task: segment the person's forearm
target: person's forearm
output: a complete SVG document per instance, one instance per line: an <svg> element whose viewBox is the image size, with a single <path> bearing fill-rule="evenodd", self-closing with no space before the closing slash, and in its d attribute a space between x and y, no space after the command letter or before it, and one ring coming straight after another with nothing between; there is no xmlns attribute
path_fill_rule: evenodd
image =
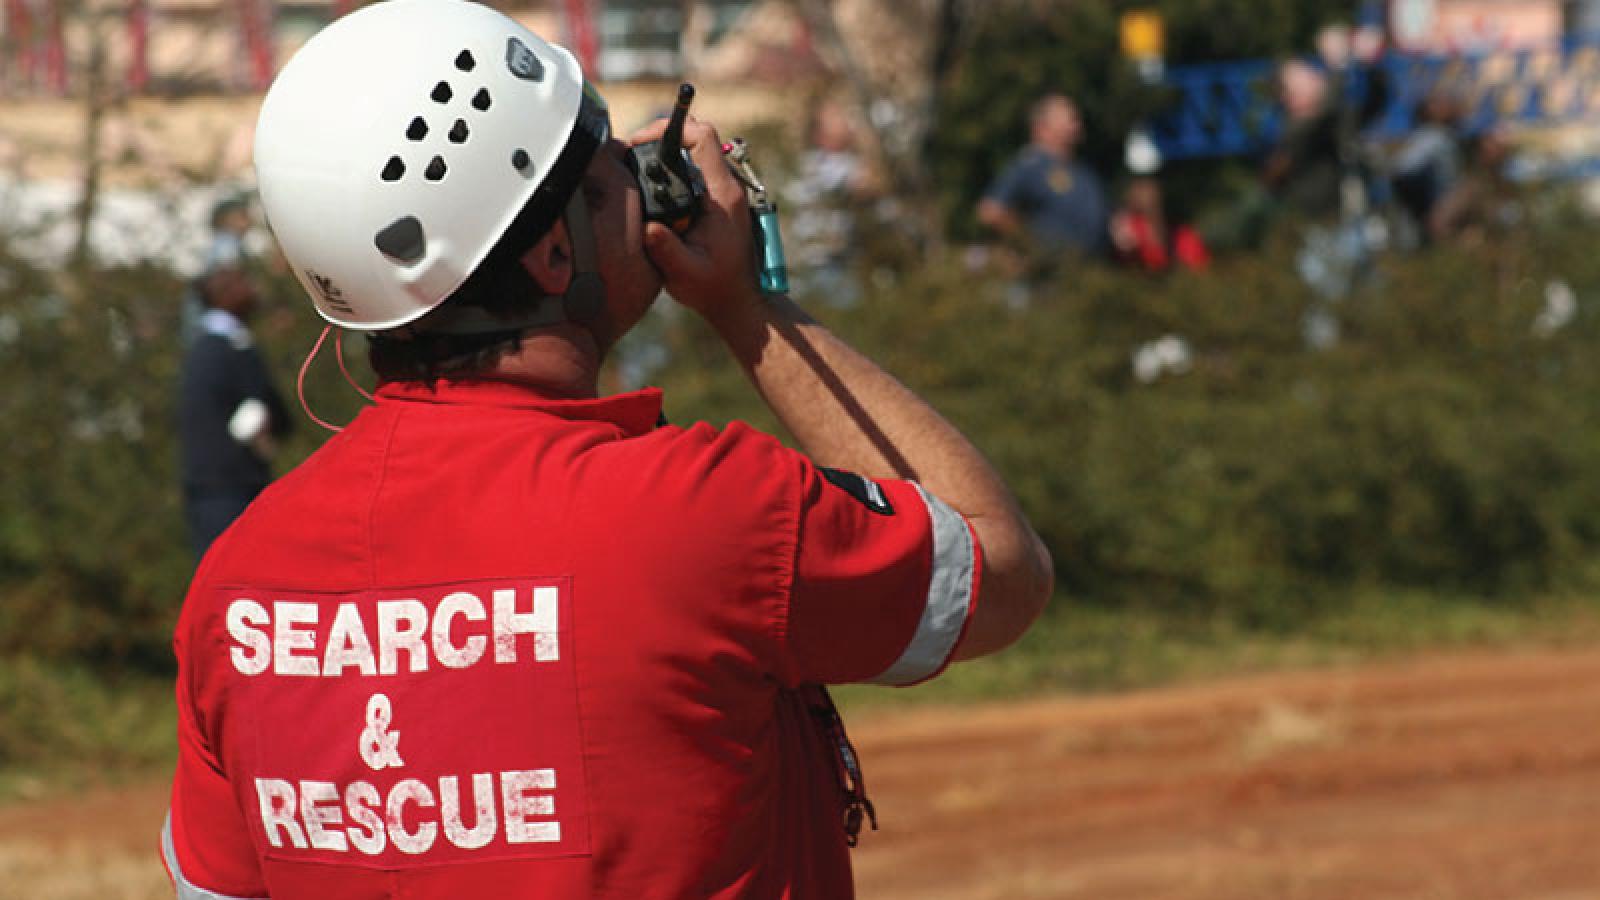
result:
<svg viewBox="0 0 1600 900"><path fill-rule="evenodd" d="M799 311L787 298L767 299L756 291L749 213L745 191L720 156L721 140L709 125L690 122L684 138L706 178L707 199L698 223L681 236L659 222L645 225L644 245L676 300L699 313L718 330L767 403L817 464L850 470L868 477L913 479L969 520L984 551L981 597L969 617L956 658L969 658L998 650L1017 639L1039 613L1050 594L1050 558L1007 489L978 451L954 428L912 392ZM635 135L635 143L659 138L663 124Z"/></svg>
<svg viewBox="0 0 1600 900"><path fill-rule="evenodd" d="M1014 238L1019 236L1023 230L1021 221L1009 208L998 202L984 199L980 204L978 211L978 218L980 223L1006 238Z"/></svg>
<svg viewBox="0 0 1600 900"><path fill-rule="evenodd" d="M768 405L811 458L820 465L846 469L868 477L911 479L966 517L978 533L985 552L985 596L1009 603L1010 611L970 635L960 654L964 658L994 651L1019 636L1049 593L1049 558L1002 480L972 443L916 394L806 315L785 297L731 306L712 321Z"/></svg>

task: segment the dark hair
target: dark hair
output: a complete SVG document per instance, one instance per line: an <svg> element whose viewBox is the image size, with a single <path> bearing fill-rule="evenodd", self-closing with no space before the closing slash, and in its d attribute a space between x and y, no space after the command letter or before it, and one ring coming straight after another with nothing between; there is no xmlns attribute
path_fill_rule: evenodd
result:
<svg viewBox="0 0 1600 900"><path fill-rule="evenodd" d="M210 217L210 223L213 229L219 228L227 215L236 211L249 212L250 206L248 198L241 194L235 194L224 198L214 205Z"/></svg>
<svg viewBox="0 0 1600 900"><path fill-rule="evenodd" d="M190 280L190 288L203 307L208 308L215 308L219 290L224 280L232 277L249 278L244 269L236 263L232 263L217 266Z"/></svg>
<svg viewBox="0 0 1600 900"><path fill-rule="evenodd" d="M539 298L529 295L531 280L517 259L511 258L484 265L433 311L399 333L375 333L368 336L368 362L381 381L433 381L450 377L468 377L486 373L504 356L516 352L529 328L521 327L483 334L460 335L429 332L428 320L444 311L476 306L495 317L514 317Z"/></svg>

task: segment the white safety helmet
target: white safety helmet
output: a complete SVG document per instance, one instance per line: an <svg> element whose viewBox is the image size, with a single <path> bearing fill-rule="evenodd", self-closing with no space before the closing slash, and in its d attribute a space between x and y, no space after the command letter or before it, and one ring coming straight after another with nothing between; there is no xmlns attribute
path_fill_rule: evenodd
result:
<svg viewBox="0 0 1600 900"><path fill-rule="evenodd" d="M579 275L592 274L592 242L578 184L595 151L610 135L604 104L588 86L574 57L494 9L464 0L385 0L358 10L317 33L288 62L264 98L256 132L255 162L264 212L292 268L324 319L351 330L380 331L411 324L439 306L475 273L519 257L564 214L582 218L577 257ZM566 314L557 309L552 319L573 318L570 290ZM479 323L457 331L488 330Z"/></svg>

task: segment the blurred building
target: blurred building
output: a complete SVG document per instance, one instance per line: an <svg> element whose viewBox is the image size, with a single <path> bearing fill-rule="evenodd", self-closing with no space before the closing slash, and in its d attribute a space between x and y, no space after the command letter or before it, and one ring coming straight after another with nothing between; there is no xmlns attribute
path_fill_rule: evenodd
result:
<svg viewBox="0 0 1600 900"><path fill-rule="evenodd" d="M1566 24L1568 33L1580 37L1600 37L1600 0L1573 0L1567 4Z"/></svg>
<svg viewBox="0 0 1600 900"><path fill-rule="evenodd" d="M1579 5L1561 0L1394 0L1391 4L1391 25L1396 44L1407 51L1427 53L1477 53L1549 44L1564 34L1569 10Z"/></svg>
<svg viewBox="0 0 1600 900"><path fill-rule="evenodd" d="M174 209L206 209L217 190L249 190L254 121L262 94L280 65L318 29L362 4L362 0L0 0L0 230L39 243L46 258L71 241L71 211L93 171L99 189L94 242L109 258L128 260L174 255L166 247L202 245ZM792 0L488 0L537 32L572 48L606 94L618 132L627 134L670 105L676 80L691 77L701 89L696 110L734 132L758 125L783 125L798 137L806 99L841 69L835 41L851 44L861 71L888 80L924 72L916 29L906 27L905 10L893 0L838 0L830 5L839 31L817 37Z"/></svg>
<svg viewBox="0 0 1600 900"><path fill-rule="evenodd" d="M263 90L281 62L315 31L359 5L357 0L15 0L0 0L0 97L39 94L68 94L80 88L91 47L102 47L110 82L129 93L171 96ZM745 0L514 0L492 3L541 33L563 42L582 57L587 71L603 82L676 77L719 48L727 36L742 32L741 24L772 3Z"/></svg>

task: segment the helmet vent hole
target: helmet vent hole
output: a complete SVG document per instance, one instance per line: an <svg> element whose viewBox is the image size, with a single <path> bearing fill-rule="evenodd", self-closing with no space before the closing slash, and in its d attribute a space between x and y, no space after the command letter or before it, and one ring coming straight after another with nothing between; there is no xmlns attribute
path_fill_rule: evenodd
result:
<svg viewBox="0 0 1600 900"><path fill-rule="evenodd" d="M428 133L428 127L424 119L420 117L416 117L411 122L406 131L406 136L413 141L420 141L424 139Z"/></svg>
<svg viewBox="0 0 1600 900"><path fill-rule="evenodd" d="M459 144L465 143L469 136L469 130L467 125L464 120L457 119L448 134L448 138L452 143Z"/></svg>
<svg viewBox="0 0 1600 900"><path fill-rule="evenodd" d="M520 171L525 170L531 162L528 152L522 148L518 148L512 153L511 162L514 168Z"/></svg>
<svg viewBox="0 0 1600 900"><path fill-rule="evenodd" d="M471 72L475 67L475 60L468 49L463 49L458 55L455 60L455 65L458 70L465 72Z"/></svg>
<svg viewBox="0 0 1600 900"><path fill-rule="evenodd" d="M433 100L442 104L447 103L454 94L448 83L441 81L435 86L430 95Z"/></svg>
<svg viewBox="0 0 1600 900"><path fill-rule="evenodd" d="M471 104L474 108L480 111L486 111L490 108L491 102L491 98L487 90L481 88L473 97Z"/></svg>
<svg viewBox="0 0 1600 900"><path fill-rule="evenodd" d="M405 165L399 156L392 156L388 161L381 173L382 180L389 182L394 182L402 178L405 172Z"/></svg>
<svg viewBox="0 0 1600 900"><path fill-rule="evenodd" d="M447 172L447 165L441 156L435 156L430 162L425 170L424 174L427 180L434 182L441 181L445 176Z"/></svg>
<svg viewBox="0 0 1600 900"><path fill-rule="evenodd" d="M406 216L396 220L375 234L374 243L379 251L396 262L403 264L412 264L420 260L426 253L426 241L421 222L414 216Z"/></svg>

